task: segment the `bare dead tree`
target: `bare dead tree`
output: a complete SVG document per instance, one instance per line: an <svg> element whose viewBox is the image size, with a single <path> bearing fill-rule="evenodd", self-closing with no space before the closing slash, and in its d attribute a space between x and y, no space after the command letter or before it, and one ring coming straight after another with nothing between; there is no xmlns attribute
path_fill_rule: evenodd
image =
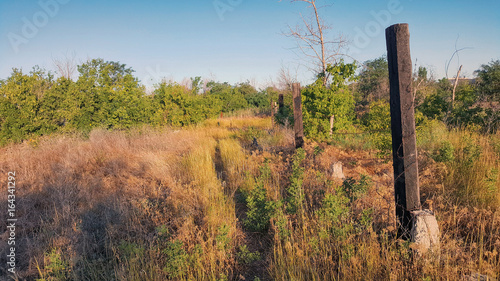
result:
<svg viewBox="0 0 500 281"><path fill-rule="evenodd" d="M313 9L312 17L306 18L302 15L300 15L303 24L298 25L294 28L289 26L289 31L283 34L288 37L295 38L298 42L298 47L303 54L308 58L312 59L315 63L317 70L319 69L319 73L324 74L323 79L323 85L327 86L328 76L327 70L328 64L334 64L341 54L340 50L346 45L347 41L340 35L332 40L328 40L326 32L331 28L331 26L324 24L320 16L316 0L289 0L292 2L304 2L310 5L307 7Z"/></svg>
<svg viewBox="0 0 500 281"><path fill-rule="evenodd" d="M52 61L61 77L64 77L68 79L72 79L74 72L75 74L76 68L76 63L75 59L76 55L74 52L70 57L66 54L64 58L52 58Z"/></svg>
<svg viewBox="0 0 500 281"><path fill-rule="evenodd" d="M454 107L455 96L456 90L458 83L460 74L462 69L462 65L460 65L459 69L456 76L452 92L452 96L451 107L452 111Z"/></svg>
<svg viewBox="0 0 500 281"><path fill-rule="evenodd" d="M284 90L288 91L286 92L291 92L292 88L292 84L297 82L297 70L295 70L295 74L294 72L293 74L289 67L286 66L282 64L282 65L278 74L278 83L279 89Z"/></svg>
<svg viewBox="0 0 500 281"><path fill-rule="evenodd" d="M184 77L182 81L179 84L179 85L184 87L187 90L192 90L192 82L190 78L186 77Z"/></svg>

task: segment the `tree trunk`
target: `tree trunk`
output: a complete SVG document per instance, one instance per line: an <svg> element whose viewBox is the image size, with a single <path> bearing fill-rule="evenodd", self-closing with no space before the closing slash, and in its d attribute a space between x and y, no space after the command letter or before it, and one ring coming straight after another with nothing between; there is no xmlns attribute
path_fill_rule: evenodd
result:
<svg viewBox="0 0 500 281"><path fill-rule="evenodd" d="M328 77L327 76L326 69L327 67L325 55L325 46L323 32L322 26L320 22L318 11L314 1L311 1L315 13L317 25L318 25L318 31L320 35L321 53L322 73L324 74L323 81L323 86L326 86Z"/></svg>
<svg viewBox="0 0 500 281"><path fill-rule="evenodd" d="M330 118L330 135L333 135L333 130L334 120L334 116L333 114Z"/></svg>
<svg viewBox="0 0 500 281"><path fill-rule="evenodd" d="M458 70L457 75L455 80L453 89L452 94L451 108L453 111L454 107L454 103L455 99L456 88L458 84L459 78L460 72L461 74L462 65L461 65Z"/></svg>

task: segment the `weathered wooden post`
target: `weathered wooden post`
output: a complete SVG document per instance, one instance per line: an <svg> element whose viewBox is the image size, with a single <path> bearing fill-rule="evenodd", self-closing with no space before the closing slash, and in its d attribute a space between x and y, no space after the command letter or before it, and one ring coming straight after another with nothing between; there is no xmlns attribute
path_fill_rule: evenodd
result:
<svg viewBox="0 0 500 281"><path fill-rule="evenodd" d="M294 121L295 143L295 148L299 148L304 146L304 142L303 137L304 137L303 128L302 109L301 94L301 90L300 83L293 83L292 86L293 97L294 111Z"/></svg>
<svg viewBox="0 0 500 281"><path fill-rule="evenodd" d="M271 99L271 123L274 128L275 118L275 104Z"/></svg>
<svg viewBox="0 0 500 281"><path fill-rule="evenodd" d="M419 188L417 155L414 110L414 103L412 91L412 63L410 54L409 35L409 31L408 24L397 24L391 26L386 29L386 41L387 45L390 85L390 106L392 138L393 160L395 193L396 209L396 215L399 222L398 227L398 236L407 239L410 237L410 232L412 224L412 217L411 212L421 209Z"/></svg>

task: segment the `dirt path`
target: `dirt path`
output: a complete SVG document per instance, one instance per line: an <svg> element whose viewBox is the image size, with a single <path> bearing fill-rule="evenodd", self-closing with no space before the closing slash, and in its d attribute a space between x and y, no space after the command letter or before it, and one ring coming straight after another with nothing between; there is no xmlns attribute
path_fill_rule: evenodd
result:
<svg viewBox="0 0 500 281"><path fill-rule="evenodd" d="M235 280L259 280L263 281L272 280L269 275L268 270L269 266L268 262L270 257L271 240L268 234L248 231L243 224L246 218L247 207L244 196L238 189L234 194L233 198L235 205L235 213L236 213L238 229L242 230L243 241L244 241L242 245L246 245L249 253L254 253L258 252L260 255L260 259L247 263L240 260L235 276ZM228 178L223 163L218 145L217 145L215 153L215 166L218 178L225 188Z"/></svg>

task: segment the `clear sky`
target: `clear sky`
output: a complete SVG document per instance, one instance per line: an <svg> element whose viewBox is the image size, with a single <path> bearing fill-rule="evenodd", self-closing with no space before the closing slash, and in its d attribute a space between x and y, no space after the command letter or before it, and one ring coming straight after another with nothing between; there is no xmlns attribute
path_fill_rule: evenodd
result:
<svg viewBox="0 0 500 281"><path fill-rule="evenodd" d="M300 23L300 14L309 15L311 11L305 3L273 0L187 0L183 1L157 0L134 1L128 0L0 0L0 79L8 78L14 66L28 72L33 66L38 65L48 70L55 70L53 60L74 56L78 64L92 58L102 58L123 63L135 70L135 75L145 84L157 83L162 77L179 81L184 78L197 76L235 83L253 80L262 85L276 78L282 65L298 72L298 80L304 83L311 82L312 74L303 65L294 40L281 35L287 28ZM386 53L384 28L395 23L410 23L412 60L419 65L430 68L436 78L444 78L446 62L457 48L467 48L460 52L459 62L456 58L450 66L449 77L454 76L459 64L463 64L463 74L471 78L478 66L500 58L500 0L463 1L415 0L350 0L334 1L318 0L318 5L324 6L320 11L324 21L332 26L328 35L330 39L340 34L350 40L348 54L359 62L374 59Z"/></svg>

